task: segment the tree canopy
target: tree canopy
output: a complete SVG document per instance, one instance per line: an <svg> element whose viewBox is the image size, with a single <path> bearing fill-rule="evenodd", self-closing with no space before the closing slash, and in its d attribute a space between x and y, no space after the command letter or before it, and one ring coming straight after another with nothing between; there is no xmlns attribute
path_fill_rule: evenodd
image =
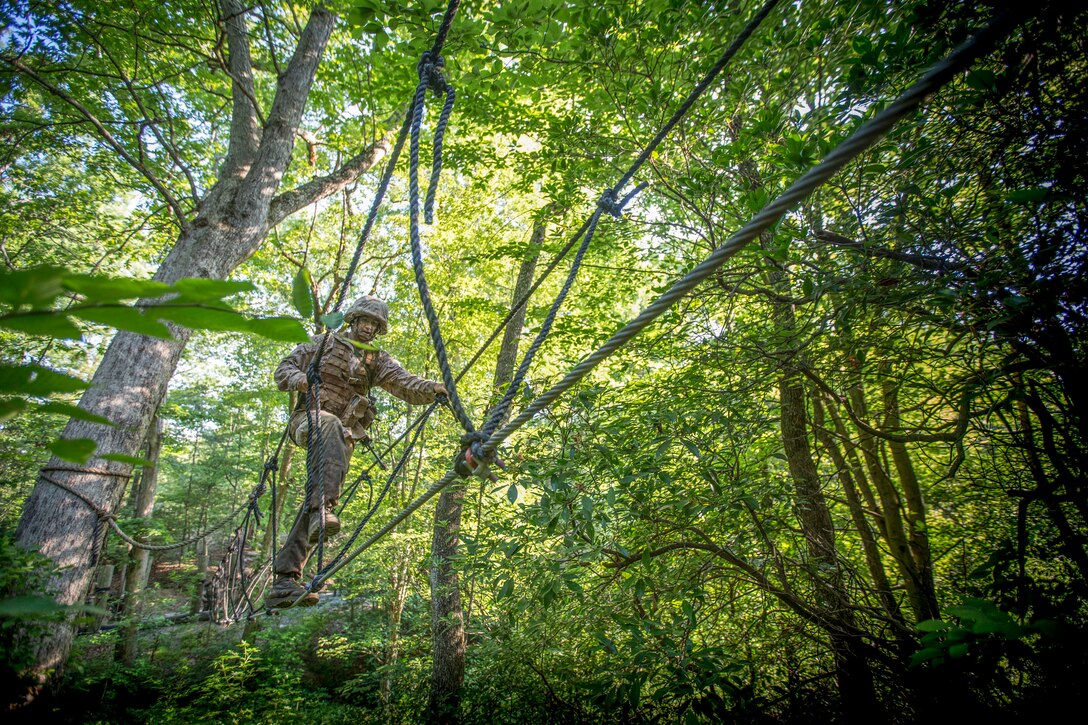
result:
<svg viewBox="0 0 1088 725"><path fill-rule="evenodd" d="M270 557L305 493L305 451L278 444L293 401L275 389L272 372L294 343L332 323L338 295L376 294L390 303L390 333L378 343L419 376L442 379L409 252L408 159L401 157L354 271L350 268L370 206L448 4L375 0L316 3L166 0L99 2L6 2L0 42L0 622L13 702L51 675L50 688L21 710L111 721L287 720L305 707L326 722L810 722L1063 712L1083 679L1088 549L1088 400L1077 380L1086 368L1086 177L1088 13L1053 4L809 0L777 5L631 180L649 183L617 219L603 215L571 287L512 404L515 416L952 51L1007 11L1011 29L989 50L654 322L499 445L497 478L460 478L332 576L315 611L269 619L237 589L258 600ZM480 425L512 377L491 337L534 274L541 280L503 353L524 352L543 327L572 261L563 251L610 189L764 4L678 1L483 0L458 6L440 57L457 99L444 142L434 221L420 227L425 274L466 415ZM449 472L465 432L445 407L428 417L407 453L418 411L379 393L372 451L356 450L342 517L348 533L373 508L363 541ZM425 102L421 177L427 176L440 99ZM111 522L142 541L178 547L145 555L109 532ZM255 484L276 481L245 515Z"/></svg>

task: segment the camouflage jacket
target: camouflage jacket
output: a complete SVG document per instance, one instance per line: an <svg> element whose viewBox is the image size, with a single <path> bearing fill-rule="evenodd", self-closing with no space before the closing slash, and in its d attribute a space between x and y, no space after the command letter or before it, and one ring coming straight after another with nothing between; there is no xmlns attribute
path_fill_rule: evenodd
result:
<svg viewBox="0 0 1088 725"><path fill-rule="evenodd" d="M332 341L323 354L320 367L320 405L322 410L338 416L345 427L357 441L366 438L366 432L375 417L369 397L370 388L379 387L410 404L426 404L434 401L436 383L408 372L386 352L359 350L342 336L334 334ZM296 390L298 385L306 376L306 372L316 352L324 341L324 335L316 335L308 343L297 346L279 365L273 375L279 390ZM304 420L304 412L300 411L292 415L291 427L298 427L300 414Z"/></svg>

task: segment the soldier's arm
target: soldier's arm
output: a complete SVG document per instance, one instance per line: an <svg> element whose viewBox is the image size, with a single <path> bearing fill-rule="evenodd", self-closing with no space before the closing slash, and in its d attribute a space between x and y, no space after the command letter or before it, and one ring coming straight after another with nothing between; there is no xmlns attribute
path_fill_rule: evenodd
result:
<svg viewBox="0 0 1088 725"><path fill-rule="evenodd" d="M407 371L393 358L383 351L379 355L376 366L377 370L375 385L384 389L393 395L411 404L419 405L433 402L437 391L441 384L415 375Z"/></svg>
<svg viewBox="0 0 1088 725"><path fill-rule="evenodd" d="M292 391L300 389L300 384L306 380L306 371L316 349L316 342L299 345L281 362L275 371L274 378L278 388L283 391Z"/></svg>

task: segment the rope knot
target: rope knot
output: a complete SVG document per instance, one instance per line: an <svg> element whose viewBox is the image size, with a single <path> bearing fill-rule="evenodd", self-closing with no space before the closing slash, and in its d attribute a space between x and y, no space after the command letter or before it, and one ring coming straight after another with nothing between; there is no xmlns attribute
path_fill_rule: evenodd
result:
<svg viewBox="0 0 1088 725"><path fill-rule="evenodd" d="M488 455L484 453L483 444L487 441L489 436L482 431L473 431L462 436L460 440L461 451L457 455L454 462L455 471L462 479L474 475L494 481L498 480L497 475L490 470L492 464L497 465L500 469L504 468L503 462L495 456L494 452Z"/></svg>
<svg viewBox="0 0 1088 725"><path fill-rule="evenodd" d="M428 88L432 90L437 94L444 93L447 87L447 82L442 71L444 68L444 59L439 55L434 57L429 49L423 53L417 65L417 73L420 81L425 81Z"/></svg>
<svg viewBox="0 0 1088 725"><path fill-rule="evenodd" d="M598 202L598 207L616 218L622 218L622 207L618 201L613 190L610 188L604 191Z"/></svg>
<svg viewBox="0 0 1088 725"><path fill-rule="evenodd" d="M621 199L617 200L616 190L610 188L606 189L599 200L598 205L601 209L618 219L622 218L622 214L623 210L626 206L634 197L648 186L648 182L643 182Z"/></svg>
<svg viewBox="0 0 1088 725"><path fill-rule="evenodd" d="M265 462L264 466L264 470L270 472L275 472L278 467L278 456L272 456Z"/></svg>

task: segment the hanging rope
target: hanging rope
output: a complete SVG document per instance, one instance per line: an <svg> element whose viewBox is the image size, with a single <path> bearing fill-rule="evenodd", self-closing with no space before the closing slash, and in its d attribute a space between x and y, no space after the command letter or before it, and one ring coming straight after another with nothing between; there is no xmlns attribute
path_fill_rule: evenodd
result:
<svg viewBox="0 0 1088 725"><path fill-rule="evenodd" d="M420 127L426 90L432 89L437 93L445 93L446 100L435 134L435 144L431 180L427 198L426 216L429 222L441 166L442 140L456 96L442 74L443 62L440 55L461 0L450 1L431 50L424 53L417 67L420 80L381 180L372 205L332 311L338 312L346 298L364 246L369 236L408 132L411 136L410 159L411 219L414 261L419 244L418 223L418 160ZM307 475L305 510L312 510L319 485L320 525L317 546L318 569L323 569L325 534L324 497L324 447L320 431L320 370L323 357L332 341L333 334L330 330L322 339L307 370L308 388L305 394L305 403L309 428L306 463ZM437 320L427 294L424 304L436 341L436 350L446 378L452 406L462 424L471 424L461 405L448 372L444 346L437 328ZM422 274L421 258L416 277ZM421 293L427 289L423 279Z"/></svg>
<svg viewBox="0 0 1088 725"><path fill-rule="evenodd" d="M559 382L536 399L514 419L493 434L483 446L485 453L492 453L499 444L551 403L713 273L728 260L856 157L885 136L898 121L919 107L927 97L940 89L958 73L968 68L974 60L988 52L1023 20L1023 14L1003 13L927 72L896 100L859 128L813 168L767 205L725 243L678 281L596 351L576 366ZM345 566L392 530L448 485L460 477L451 469L439 480L325 574L326 578Z"/></svg>
<svg viewBox="0 0 1088 725"><path fill-rule="evenodd" d="M446 94L446 101L435 135L434 164L427 196L428 202L432 205L441 167L441 149L442 137L455 96L441 72L443 62L439 56L428 50L418 66L419 80L412 103L412 120L410 130L409 165L409 232L414 275L443 382L448 392L450 407L458 421L468 433L475 429L461 402L449 364L444 342L423 267L421 237L419 227L419 193L418 174L420 137L425 98L428 90ZM424 212L429 223L431 211L428 207Z"/></svg>

